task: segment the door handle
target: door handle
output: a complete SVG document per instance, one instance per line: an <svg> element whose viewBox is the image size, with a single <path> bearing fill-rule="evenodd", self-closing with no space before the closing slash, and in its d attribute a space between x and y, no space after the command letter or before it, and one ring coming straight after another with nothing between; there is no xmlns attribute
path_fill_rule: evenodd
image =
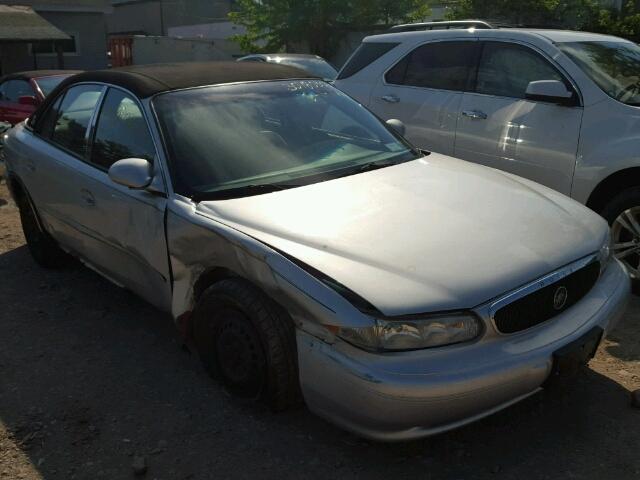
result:
<svg viewBox="0 0 640 480"><path fill-rule="evenodd" d="M391 95L385 95L381 97L381 101L382 100L389 103L398 103L401 101L400 100L397 96L393 95L389 94Z"/></svg>
<svg viewBox="0 0 640 480"><path fill-rule="evenodd" d="M462 112L462 115L468 117L472 119L486 120L489 116L487 114L481 111L477 110L466 110Z"/></svg>
<svg viewBox="0 0 640 480"><path fill-rule="evenodd" d="M86 189L83 189L79 192L81 193L81 197L85 204L89 206L95 206L95 199L93 195L90 191Z"/></svg>

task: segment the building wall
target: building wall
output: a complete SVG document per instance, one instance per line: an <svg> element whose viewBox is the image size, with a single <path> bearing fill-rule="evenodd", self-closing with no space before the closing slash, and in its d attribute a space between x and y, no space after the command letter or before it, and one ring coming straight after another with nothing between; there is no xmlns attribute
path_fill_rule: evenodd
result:
<svg viewBox="0 0 640 480"><path fill-rule="evenodd" d="M132 48L133 58L133 64L138 65L142 64L165 63L196 61L214 61L231 60L232 56L217 45L217 42L198 40L187 40L161 36L157 37L149 36L134 36Z"/></svg>
<svg viewBox="0 0 640 480"><path fill-rule="evenodd" d="M100 13L41 12L37 12L45 19L63 31L76 37L76 54L64 54L64 67L68 69L80 69L85 70L106 68L108 63L107 52L107 32L104 14ZM50 55L38 54L37 58L38 68L57 68L57 58L56 54Z"/></svg>
<svg viewBox="0 0 640 480"><path fill-rule="evenodd" d="M157 1L143 1L118 5L114 5L113 13L107 16L107 27L109 35L118 34L162 35L163 23L163 18Z"/></svg>
<svg viewBox="0 0 640 480"><path fill-rule="evenodd" d="M68 69L80 69L85 70L106 68L108 64L107 51L107 33L105 15L111 8L106 0L72 0L68 1L60 0L0 0L0 4L19 5L29 5L43 18L66 33L76 37L76 53L64 53L64 67ZM3 74L24 70L58 68L57 54L37 54L34 62L34 56L29 44L16 42L0 45L0 62Z"/></svg>
<svg viewBox="0 0 640 480"><path fill-rule="evenodd" d="M201 24L224 20L233 7L235 0L113 0L113 13L107 18L109 34L125 33L151 35L167 35L170 28L180 26Z"/></svg>

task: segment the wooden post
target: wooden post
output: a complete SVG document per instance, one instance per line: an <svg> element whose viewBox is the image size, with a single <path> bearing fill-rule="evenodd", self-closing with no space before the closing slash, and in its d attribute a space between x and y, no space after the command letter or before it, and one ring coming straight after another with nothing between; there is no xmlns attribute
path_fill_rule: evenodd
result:
<svg viewBox="0 0 640 480"><path fill-rule="evenodd" d="M38 70L37 56L36 51L36 46L35 48L36 43L35 42L31 42L30 45L32 53L33 61L33 68L34 70Z"/></svg>
<svg viewBox="0 0 640 480"><path fill-rule="evenodd" d="M57 68L61 70L65 69L64 68L64 62L63 47L61 42L60 41L56 41L54 42L57 55Z"/></svg>

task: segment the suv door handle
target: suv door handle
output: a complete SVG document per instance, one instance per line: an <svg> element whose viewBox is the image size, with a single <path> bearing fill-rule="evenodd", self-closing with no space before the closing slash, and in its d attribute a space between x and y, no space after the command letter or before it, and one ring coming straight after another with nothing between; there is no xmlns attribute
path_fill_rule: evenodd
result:
<svg viewBox="0 0 640 480"><path fill-rule="evenodd" d="M389 94L391 95L385 95L381 97L381 101L382 100L389 103L398 103L401 101L400 100L397 96L393 95Z"/></svg>
<svg viewBox="0 0 640 480"><path fill-rule="evenodd" d="M85 204L86 204L90 206L95 206L95 199L93 195L89 190L85 189L81 189L80 193L81 197Z"/></svg>
<svg viewBox="0 0 640 480"><path fill-rule="evenodd" d="M462 115L473 119L487 120L488 116L487 114L481 111L477 110L466 110L462 112Z"/></svg>

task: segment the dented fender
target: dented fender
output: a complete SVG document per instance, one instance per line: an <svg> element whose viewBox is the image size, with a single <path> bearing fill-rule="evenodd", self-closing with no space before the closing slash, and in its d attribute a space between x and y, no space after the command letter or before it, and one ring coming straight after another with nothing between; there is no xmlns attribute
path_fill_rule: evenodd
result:
<svg viewBox="0 0 640 480"><path fill-rule="evenodd" d="M373 319L359 310L343 297L277 251L260 241L199 211L192 202L185 200L174 200L169 203L167 215L167 238L173 281L172 315L177 320L193 311L195 304L195 287L200 278L215 269L223 269L256 285L287 311L298 328L329 342L334 338L331 331L323 327L358 327L371 326Z"/></svg>

